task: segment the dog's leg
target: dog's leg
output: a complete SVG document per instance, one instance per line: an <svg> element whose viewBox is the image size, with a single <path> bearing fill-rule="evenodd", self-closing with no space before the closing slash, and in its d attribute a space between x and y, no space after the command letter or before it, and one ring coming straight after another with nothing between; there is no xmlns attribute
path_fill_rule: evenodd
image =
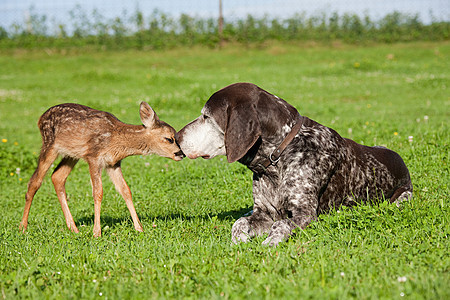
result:
<svg viewBox="0 0 450 300"><path fill-rule="evenodd" d="M308 213L306 209L300 216L294 217L290 219L285 219L275 222L272 226L267 239L261 244L271 246L277 246L281 242L287 241L295 228L299 228L303 229L307 227L311 222L316 220L317 218L315 211L309 211Z"/></svg>
<svg viewBox="0 0 450 300"><path fill-rule="evenodd" d="M138 217L134 206L132 201L132 197L130 189L124 179L119 162L116 166L106 168L107 172L115 186L116 189L125 201L131 215L134 224L134 228L138 231L142 232L144 231L141 223Z"/></svg>
<svg viewBox="0 0 450 300"><path fill-rule="evenodd" d="M240 242L248 242L250 238L261 235L268 232L273 224L273 220L266 214L257 208L255 207L253 212L251 216L239 218L232 226L232 243L237 244Z"/></svg>
<svg viewBox="0 0 450 300"><path fill-rule="evenodd" d="M289 218L275 222L270 229L269 235L263 243L265 245L272 246L276 246L281 242L286 241L292 233L295 228L305 229L311 222L317 220L317 210L318 202L316 194L312 191L308 192L307 190L293 190L291 189L286 206Z"/></svg>
<svg viewBox="0 0 450 300"><path fill-rule="evenodd" d="M273 181L268 179L267 176L259 177L255 174L253 182L253 192L254 206L252 215L247 217L242 217L235 222L232 228L232 242L236 244L240 242L248 242L250 238L264 234L269 232L274 221L281 218L280 212L275 208L279 205L273 203L276 198L277 189Z"/></svg>
<svg viewBox="0 0 450 300"><path fill-rule="evenodd" d="M409 201L412 197L412 191L413 191L411 183L408 184L397 189L393 194L390 199L390 200L391 203L395 203L397 207L400 207L402 202L405 201Z"/></svg>
<svg viewBox="0 0 450 300"><path fill-rule="evenodd" d="M237 244L240 242L244 242L245 243L249 241L249 239L256 235L255 234L255 233L252 229L248 221L248 217L241 217L233 224L231 232L232 232L232 243Z"/></svg>

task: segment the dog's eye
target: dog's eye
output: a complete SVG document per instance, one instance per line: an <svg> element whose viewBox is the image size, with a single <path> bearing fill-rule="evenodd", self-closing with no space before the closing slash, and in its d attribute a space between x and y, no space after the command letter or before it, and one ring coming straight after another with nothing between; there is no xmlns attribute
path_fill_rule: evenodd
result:
<svg viewBox="0 0 450 300"><path fill-rule="evenodd" d="M172 138L164 138L171 144L175 143L174 142L174 139Z"/></svg>

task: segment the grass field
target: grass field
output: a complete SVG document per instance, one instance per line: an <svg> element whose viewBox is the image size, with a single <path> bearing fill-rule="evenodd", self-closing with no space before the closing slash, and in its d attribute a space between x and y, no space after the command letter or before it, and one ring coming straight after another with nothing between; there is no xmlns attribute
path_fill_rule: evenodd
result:
<svg viewBox="0 0 450 300"><path fill-rule="evenodd" d="M245 48L232 44L220 50L196 48L149 52L91 52L87 50L10 50L0 54L0 212L0 298L99 299L199 298L300 299L450 299L449 198L450 42L364 46L297 44L268 44ZM231 226L237 218L250 210L252 205L251 172L238 163L228 164L224 158L176 162L155 156L126 158L123 162L123 171L132 191L136 208L145 229L144 233L135 232L125 204L105 175L102 211L103 237L94 240L92 233L94 209L86 162L78 164L68 180L69 205L80 233L75 235L68 230L49 175L32 204L27 234L20 234L19 229L27 183L35 167L41 140L36 124L40 115L50 106L65 102L76 102L111 112L124 122L139 124L139 101L147 100L162 119L179 129L197 116L208 97L219 88L237 81L252 82L290 102L303 114L338 131L342 135L368 145L384 145L398 152L409 167L414 187L414 199L400 208L384 203L376 207L361 206L321 216L320 220L275 249L261 246L264 237L236 246L231 245Z"/></svg>

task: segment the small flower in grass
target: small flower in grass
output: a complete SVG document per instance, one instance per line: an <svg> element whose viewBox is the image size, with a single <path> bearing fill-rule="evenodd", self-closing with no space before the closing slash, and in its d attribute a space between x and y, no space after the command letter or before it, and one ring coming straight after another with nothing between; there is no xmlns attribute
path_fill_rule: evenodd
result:
<svg viewBox="0 0 450 300"><path fill-rule="evenodd" d="M2 139L2 142L5 143L9 140L6 139Z"/></svg>
<svg viewBox="0 0 450 300"><path fill-rule="evenodd" d="M152 225L153 228L156 228L157 226L154 222Z"/></svg>
<svg viewBox="0 0 450 300"><path fill-rule="evenodd" d="M16 168L16 174L18 174L19 176L21 169L20 168Z"/></svg>
<svg viewBox="0 0 450 300"><path fill-rule="evenodd" d="M401 276L397 278L397 281L401 283L404 282L408 281L407 280L407 277L405 276Z"/></svg>
<svg viewBox="0 0 450 300"><path fill-rule="evenodd" d="M404 292L401 292L400 295L402 297L406 296L405 295Z"/></svg>
<svg viewBox="0 0 450 300"><path fill-rule="evenodd" d="M11 171L10 176L14 176L14 173L12 172Z"/></svg>
<svg viewBox="0 0 450 300"><path fill-rule="evenodd" d="M348 134L352 134L352 128L348 128Z"/></svg>
<svg viewBox="0 0 450 300"><path fill-rule="evenodd" d="M353 66L355 67L353 68L359 68L360 67L360 63L359 62L355 62Z"/></svg>
<svg viewBox="0 0 450 300"><path fill-rule="evenodd" d="M101 291L99 294L99 296L102 296L103 295Z"/></svg>
<svg viewBox="0 0 450 300"><path fill-rule="evenodd" d="M429 118L426 114L424 117L424 121L426 122L430 119Z"/></svg>
<svg viewBox="0 0 450 300"><path fill-rule="evenodd" d="M146 166L144 167L149 167L150 163L148 162L147 161L144 165Z"/></svg>
<svg viewBox="0 0 450 300"><path fill-rule="evenodd" d="M19 145L17 141L15 142L14 143L15 146Z"/></svg>
<svg viewBox="0 0 450 300"><path fill-rule="evenodd" d="M93 279L93 283L96 283L98 281L95 279Z"/></svg>
<svg viewBox="0 0 450 300"><path fill-rule="evenodd" d="M345 273L344 272L340 272L340 276L343 277L345 276Z"/></svg>
<svg viewBox="0 0 450 300"><path fill-rule="evenodd" d="M398 134L398 132L394 132L394 135L397 136Z"/></svg>
<svg viewBox="0 0 450 300"><path fill-rule="evenodd" d="M408 140L411 144L413 141L413 136L408 136Z"/></svg>

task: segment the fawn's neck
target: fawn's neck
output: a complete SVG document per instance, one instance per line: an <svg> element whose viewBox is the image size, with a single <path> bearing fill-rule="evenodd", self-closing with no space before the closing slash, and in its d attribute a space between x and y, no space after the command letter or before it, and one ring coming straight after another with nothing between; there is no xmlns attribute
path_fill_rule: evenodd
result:
<svg viewBox="0 0 450 300"><path fill-rule="evenodd" d="M114 151L118 159L120 160L128 156L135 155L146 155L151 153L152 138L147 129L142 125L136 125L124 124L119 128L119 133L113 142L114 146Z"/></svg>

